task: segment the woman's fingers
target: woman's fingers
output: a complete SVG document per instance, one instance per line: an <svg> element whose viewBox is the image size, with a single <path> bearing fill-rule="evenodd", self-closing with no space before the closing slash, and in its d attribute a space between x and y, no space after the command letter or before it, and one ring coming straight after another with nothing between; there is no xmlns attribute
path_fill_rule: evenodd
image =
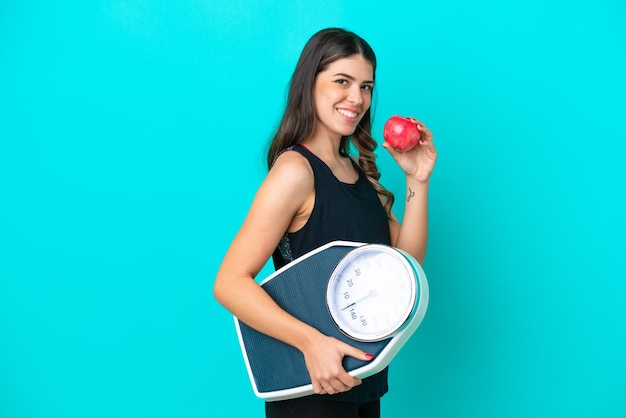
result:
<svg viewBox="0 0 626 418"><path fill-rule="evenodd" d="M345 376L337 376L318 383L319 391L315 390L315 385L314 388L315 392L319 394L333 394L345 392L362 383L361 379L355 378L346 373Z"/></svg>
<svg viewBox="0 0 626 418"><path fill-rule="evenodd" d="M304 356L308 361L307 365L310 374L314 392L318 394L333 394L345 392L362 383L361 379L350 375L343 367L342 361L344 357L349 356L365 361L369 361L373 359L372 355L366 353L359 349L337 340L333 338L325 338L323 348L319 347L315 350L316 356Z"/></svg>

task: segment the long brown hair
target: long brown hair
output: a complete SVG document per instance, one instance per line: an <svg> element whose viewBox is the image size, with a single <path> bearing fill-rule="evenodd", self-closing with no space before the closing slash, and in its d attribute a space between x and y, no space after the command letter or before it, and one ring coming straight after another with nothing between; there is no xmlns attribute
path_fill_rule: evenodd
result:
<svg viewBox="0 0 626 418"><path fill-rule="evenodd" d="M278 128L270 143L267 155L267 165L270 170L277 156L287 148L298 144L305 140L313 131L316 116L314 107L313 92L317 74L323 71L335 60L359 54L372 64L375 80L376 57L370 45L363 39L354 33L338 28L329 28L317 32L305 45L290 81L286 107ZM341 137L339 153L344 156L350 156L350 141L359 154L355 159L378 194L383 197L385 209L390 217L395 196L378 182L380 175L375 160L374 150L377 145L371 134L371 105L350 137Z"/></svg>

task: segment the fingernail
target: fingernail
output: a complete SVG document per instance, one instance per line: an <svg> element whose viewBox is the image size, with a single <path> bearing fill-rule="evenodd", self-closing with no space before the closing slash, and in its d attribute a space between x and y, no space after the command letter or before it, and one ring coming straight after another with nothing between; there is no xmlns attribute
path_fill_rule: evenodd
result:
<svg viewBox="0 0 626 418"><path fill-rule="evenodd" d="M374 358L374 355L367 353L366 352L365 357L369 360L370 360Z"/></svg>

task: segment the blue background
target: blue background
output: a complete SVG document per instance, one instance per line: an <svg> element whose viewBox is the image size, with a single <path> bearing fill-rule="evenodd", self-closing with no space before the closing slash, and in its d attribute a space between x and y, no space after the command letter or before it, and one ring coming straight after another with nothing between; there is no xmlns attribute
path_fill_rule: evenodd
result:
<svg viewBox="0 0 626 418"><path fill-rule="evenodd" d="M432 300L424 323L392 364L389 394L383 398L383 417L626 417L626 330L624 246L626 47L626 3L619 1L343 1L112 1L6 1L0 3L0 417L17 418L262 416L262 402L252 394L230 315L213 300L211 290L216 270L264 175L263 149L281 113L288 79L306 39L322 27L339 26L354 30L370 42L379 57L374 133L380 139L384 120L395 114L417 116L434 130L440 156L431 187L431 238L426 265ZM381 148L382 183L403 197L403 176Z"/></svg>

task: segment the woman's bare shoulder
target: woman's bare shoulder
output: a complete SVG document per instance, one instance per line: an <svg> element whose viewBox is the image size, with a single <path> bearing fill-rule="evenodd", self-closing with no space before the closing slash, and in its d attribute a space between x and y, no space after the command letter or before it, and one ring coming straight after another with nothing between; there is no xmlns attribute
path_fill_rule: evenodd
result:
<svg viewBox="0 0 626 418"><path fill-rule="evenodd" d="M288 150L278 156L268 175L268 180L276 181L285 185L308 186L313 186L314 177L312 169L308 161L303 155L296 151Z"/></svg>

